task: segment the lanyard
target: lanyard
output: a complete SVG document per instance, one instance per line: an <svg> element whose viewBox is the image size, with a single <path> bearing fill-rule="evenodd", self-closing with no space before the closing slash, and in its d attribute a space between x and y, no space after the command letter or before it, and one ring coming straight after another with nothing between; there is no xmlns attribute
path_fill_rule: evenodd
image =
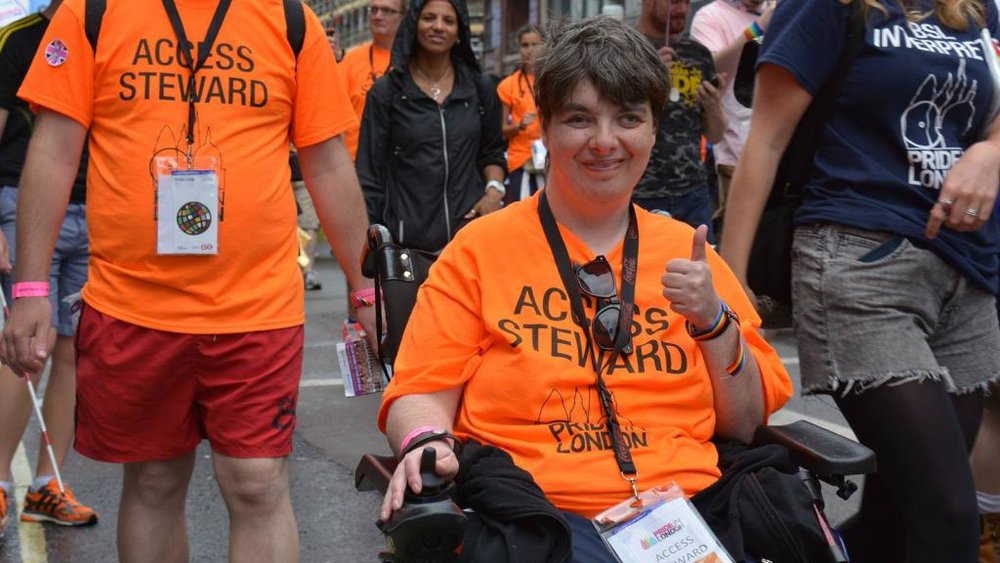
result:
<svg viewBox="0 0 1000 563"><path fill-rule="evenodd" d="M174 0L161 0L173 28L179 47L179 51L183 56L182 66L192 69L189 79L187 146L187 161L190 168L194 141L194 128L196 119L195 106L196 100L195 75L204 65L211 51L232 0L220 0L205 37L204 41L199 44L197 61L194 61L191 50L192 44L188 41L185 30Z"/></svg>
<svg viewBox="0 0 1000 563"><path fill-rule="evenodd" d="M574 321L582 330L587 340L587 349L591 351L591 365L596 373L596 384L602 409L606 418L615 458L623 479L630 483L634 497L638 500L638 474L628 446L622 435L619 421L615 411L613 398L603 379L603 373L623 350L628 340L633 315L639 239L635 210L631 203L629 209L629 222L623 245L622 277L619 322L613 348L606 364L602 365L594 356L594 347L591 343L591 330L584 308L581 294L567 250L543 190L539 197L539 210L540 220L564 287L569 297Z"/></svg>
<svg viewBox="0 0 1000 563"><path fill-rule="evenodd" d="M385 74L391 67L391 60L386 66L381 75L376 74L374 67L373 50L373 44L369 44L368 55L370 71L369 74L373 84L380 76Z"/></svg>
<svg viewBox="0 0 1000 563"><path fill-rule="evenodd" d="M537 113L537 102L535 98L535 94L533 85L525 72L522 68L520 71L519 69L518 82L521 93L523 98L525 88L520 86L522 79L527 85L527 89L531 96L533 105Z"/></svg>

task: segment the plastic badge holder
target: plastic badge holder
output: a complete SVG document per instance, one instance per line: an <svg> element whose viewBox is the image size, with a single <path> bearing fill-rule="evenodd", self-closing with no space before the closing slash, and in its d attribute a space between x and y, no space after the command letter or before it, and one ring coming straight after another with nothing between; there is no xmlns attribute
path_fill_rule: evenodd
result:
<svg viewBox="0 0 1000 563"><path fill-rule="evenodd" d="M592 522L607 546L619 563L734 563L731 557L712 532L676 483L672 482L666 486L653 488L639 495L639 501L629 498L597 515Z"/></svg>

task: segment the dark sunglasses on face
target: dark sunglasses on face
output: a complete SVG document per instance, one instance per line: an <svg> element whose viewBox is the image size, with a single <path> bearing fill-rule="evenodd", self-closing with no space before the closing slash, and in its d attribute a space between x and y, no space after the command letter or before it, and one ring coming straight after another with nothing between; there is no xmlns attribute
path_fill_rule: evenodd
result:
<svg viewBox="0 0 1000 563"><path fill-rule="evenodd" d="M621 312L613 269L602 254L591 261L576 268L576 277L580 290L588 295L597 299L598 308L592 323L592 333L598 347L607 351L613 350ZM631 352L631 341L622 348L625 353Z"/></svg>
<svg viewBox="0 0 1000 563"><path fill-rule="evenodd" d="M369 6L368 11L369 15L376 15L380 14L388 16L394 15L398 15L404 13L400 10L386 7L373 6Z"/></svg>

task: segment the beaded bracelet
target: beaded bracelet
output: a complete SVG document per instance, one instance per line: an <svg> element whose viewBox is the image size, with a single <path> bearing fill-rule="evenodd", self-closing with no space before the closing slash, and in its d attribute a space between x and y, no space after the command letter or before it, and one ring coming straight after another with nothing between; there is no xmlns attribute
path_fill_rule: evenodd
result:
<svg viewBox="0 0 1000 563"><path fill-rule="evenodd" d="M759 41L762 36L763 38L763 31L759 25L755 20L748 26L744 32L744 35L747 41Z"/></svg>
<svg viewBox="0 0 1000 563"><path fill-rule="evenodd" d="M49 282L45 281L43 282L23 282L15 283L12 288L12 298L17 299L27 297L49 297Z"/></svg>

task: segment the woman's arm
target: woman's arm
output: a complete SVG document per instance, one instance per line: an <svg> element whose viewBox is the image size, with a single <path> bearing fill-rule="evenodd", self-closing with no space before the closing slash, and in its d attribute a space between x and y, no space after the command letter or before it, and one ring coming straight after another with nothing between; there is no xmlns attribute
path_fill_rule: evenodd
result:
<svg viewBox="0 0 1000 563"><path fill-rule="evenodd" d="M989 128L985 139L970 146L946 176L937 203L933 206L928 219L926 234L928 238L935 238L942 226L965 232L977 230L985 224L992 214L1000 185L1000 116L994 120Z"/></svg>
<svg viewBox="0 0 1000 563"><path fill-rule="evenodd" d="M427 394L413 394L400 397L393 402L386 419L386 435L390 446L398 457L401 453L402 440L413 431L422 427L429 427L451 431L462 392L462 386ZM392 512L401 508L407 486L415 492L421 491L422 483L420 477L420 460L423 447L411 452L401 459L391 479L381 506L380 517L383 521L388 519ZM433 447L437 453L436 473L451 479L457 474L459 466L449 439L444 438L427 443L426 447Z"/></svg>
<svg viewBox="0 0 1000 563"><path fill-rule="evenodd" d="M773 64L765 63L759 69L754 99L755 103L749 134L733 178L727 208L735 212L727 214L721 244L721 254L745 288L749 254L761 215L772 186L780 159L812 97L787 70Z"/></svg>
<svg viewBox="0 0 1000 563"><path fill-rule="evenodd" d="M387 100L391 92L390 76L386 75L380 78L367 94L365 107L361 121L356 163L357 176L362 189L370 224L384 224L383 212L385 207L387 171L386 153L392 140L389 136L391 114L389 107L391 100Z"/></svg>
<svg viewBox="0 0 1000 563"><path fill-rule="evenodd" d="M480 145L476 160L476 165L481 172L484 182L496 181L502 184L507 174L506 165L506 159L504 155L505 145L503 137L503 112L499 98L495 90L487 88L482 83L482 77L477 77L481 84L480 88L482 97L483 111L480 129ZM487 187L483 195L466 216L468 218L493 212L500 208L503 197L498 190Z"/></svg>
<svg viewBox="0 0 1000 563"><path fill-rule="evenodd" d="M749 443L752 439L754 431L764 418L765 405L758 367L753 355L742 340L739 324L730 319L721 334L703 336L707 339L696 340L702 353L713 388L714 408L716 415L715 435L723 438L734 439ZM690 259L678 258L669 261L662 279L663 294L670 302L671 310L683 316L687 325L700 333L707 332L721 320L725 321L722 302L715 289L712 272L708 262L707 227L701 226L695 231ZM730 372L730 368L737 365L742 352L743 366Z"/></svg>

